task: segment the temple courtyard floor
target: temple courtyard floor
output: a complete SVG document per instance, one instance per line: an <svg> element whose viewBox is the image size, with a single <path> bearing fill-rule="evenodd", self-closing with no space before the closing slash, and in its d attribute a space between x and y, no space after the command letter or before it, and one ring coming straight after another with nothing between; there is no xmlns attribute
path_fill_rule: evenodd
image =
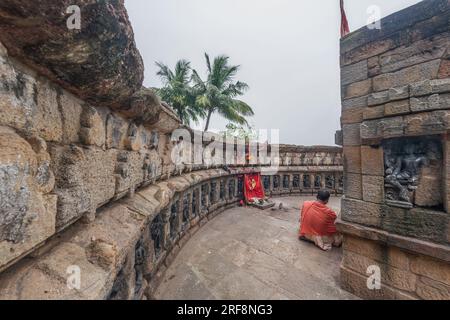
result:
<svg viewBox="0 0 450 320"><path fill-rule="evenodd" d="M334 247L331 252L323 252L312 244L300 241L297 237L299 222L299 209L303 201L314 199L310 197L286 197L272 200L277 204L276 209L263 211L248 207L231 209L220 214L196 233L182 249L166 272L164 278L155 295L155 299L181 299L192 300L215 299L238 299L242 300L263 299L277 300L282 299L357 299L352 294L339 289L339 272L342 250ZM340 198L332 198L329 206L339 213ZM279 203L283 203L283 209L278 209Z"/></svg>

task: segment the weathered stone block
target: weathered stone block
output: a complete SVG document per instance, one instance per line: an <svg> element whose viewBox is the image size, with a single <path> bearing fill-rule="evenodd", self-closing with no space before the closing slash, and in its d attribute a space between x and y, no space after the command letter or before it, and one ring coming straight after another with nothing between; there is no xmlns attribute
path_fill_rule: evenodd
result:
<svg viewBox="0 0 450 320"><path fill-rule="evenodd" d="M144 174L143 167L145 155L138 152L125 151L121 151L118 155L117 163L116 176L117 176L116 183L116 194L120 194L124 192L127 192L130 188L134 188L143 182Z"/></svg>
<svg viewBox="0 0 450 320"><path fill-rule="evenodd" d="M113 114L109 114L106 121L106 147L108 148L125 149L125 139L126 141L129 125L129 124L126 120L119 116Z"/></svg>
<svg viewBox="0 0 450 320"><path fill-rule="evenodd" d="M384 105L377 105L379 106L374 106L365 108L363 112L363 120L370 120L384 117Z"/></svg>
<svg viewBox="0 0 450 320"><path fill-rule="evenodd" d="M353 83L345 87L344 92L344 98L346 99L359 97L367 95L372 92L372 79L368 79L366 80L365 80Z"/></svg>
<svg viewBox="0 0 450 320"><path fill-rule="evenodd" d="M420 255L421 256L414 256L411 260L411 271L418 275L424 276L429 278L443 283L450 286L450 268L449 264L442 261L437 260Z"/></svg>
<svg viewBox="0 0 450 320"><path fill-rule="evenodd" d="M380 227L380 219L382 216L381 206L379 204L371 203L349 198L346 195L341 204L342 208L342 220L349 222L357 223L368 226L376 227Z"/></svg>
<svg viewBox="0 0 450 320"><path fill-rule="evenodd" d="M358 107L354 108L347 108L343 110L342 109L341 122L343 124L348 124L359 123L363 121L363 110L365 109Z"/></svg>
<svg viewBox="0 0 450 320"><path fill-rule="evenodd" d="M347 173L344 177L344 194L349 198L358 199L362 199L362 178L361 174L359 174Z"/></svg>
<svg viewBox="0 0 450 320"><path fill-rule="evenodd" d="M2 48L0 55L0 72L1 76L0 83L0 113L0 125L9 126L28 133L32 133L36 134L33 124L33 118L37 108L37 89L35 75L24 72L11 63L6 54L6 51L0 42L0 49Z"/></svg>
<svg viewBox="0 0 450 320"><path fill-rule="evenodd" d="M410 95L413 97L417 97L431 94L432 93L431 80L428 79L420 82L410 84Z"/></svg>
<svg viewBox="0 0 450 320"><path fill-rule="evenodd" d="M441 59L437 59L432 61L416 65L411 67L405 68L399 71L392 73L383 74L378 76L373 79L373 91L380 91L387 90L394 87L406 85L411 83L429 79L436 79L437 77Z"/></svg>
<svg viewBox="0 0 450 320"><path fill-rule="evenodd" d="M357 146L355 147L345 147L343 148L344 156L344 167L346 172L351 173L356 173L360 174L361 172L361 148Z"/></svg>
<svg viewBox="0 0 450 320"><path fill-rule="evenodd" d="M378 299L411 300L418 300L414 295L406 293L401 290L396 289L388 286L382 283L380 290L372 290L368 289L367 284L368 275L362 275L347 268L341 266L341 285L342 289L350 292L359 297L366 299Z"/></svg>
<svg viewBox="0 0 450 320"><path fill-rule="evenodd" d="M449 33L444 33L444 34L433 37L415 42L410 45L400 47L382 54L379 59L382 73L387 73L396 71L414 65L441 58L446 51L449 43Z"/></svg>
<svg viewBox="0 0 450 320"><path fill-rule="evenodd" d="M55 196L45 194L53 189L54 179L48 163L48 156L44 141L30 143L22 138L11 129L0 126L0 185L0 269L10 262L26 253L55 233L56 201Z"/></svg>
<svg viewBox="0 0 450 320"><path fill-rule="evenodd" d="M389 100L392 101L397 100L401 100L409 98L409 85L405 85L405 86L390 88L389 91Z"/></svg>
<svg viewBox="0 0 450 320"><path fill-rule="evenodd" d="M364 97L360 97L348 99L342 101L342 109L353 108L359 107L363 108L367 106L368 98L367 96L362 96Z"/></svg>
<svg viewBox="0 0 450 320"><path fill-rule="evenodd" d="M81 123L82 127L80 131L80 138L83 143L87 145L92 145L102 147L105 145L106 136L106 132L104 123L102 118L96 109L89 106L85 106L81 118Z"/></svg>
<svg viewBox="0 0 450 320"><path fill-rule="evenodd" d="M362 187L363 197L364 201L372 202L380 204L384 202L384 176L375 176L363 175L362 180Z"/></svg>
<svg viewBox="0 0 450 320"><path fill-rule="evenodd" d="M410 111L409 100L400 100L402 101L398 101L387 103L385 106L385 116L391 116L409 113Z"/></svg>
<svg viewBox="0 0 450 320"><path fill-rule="evenodd" d="M445 78L443 79L438 79L430 81L431 86L432 90L432 93L441 93L450 92L450 78Z"/></svg>
<svg viewBox="0 0 450 320"><path fill-rule="evenodd" d="M450 127L450 111L446 110L436 111L424 113L414 114L405 116L404 124L406 124L404 132L405 135L419 135L440 134L445 133Z"/></svg>
<svg viewBox="0 0 450 320"><path fill-rule="evenodd" d="M360 128L360 124L358 123L356 124L345 124L342 126L343 130L343 136L344 146L357 146L361 145Z"/></svg>
<svg viewBox="0 0 450 320"><path fill-rule="evenodd" d="M350 251L361 254L375 260L397 268L403 270L408 271L410 263L411 256L403 251L395 247L391 246L384 245L378 242L346 235L344 241L344 251Z"/></svg>
<svg viewBox="0 0 450 320"><path fill-rule="evenodd" d="M394 137L403 136L405 127L406 126L404 122L403 117L398 116L396 117L386 118L368 121L364 121L361 125L361 137L362 143L379 143L383 139Z"/></svg>
<svg viewBox="0 0 450 320"><path fill-rule="evenodd" d="M387 103L389 100L389 91L381 91L383 92L378 92L370 94L368 97L368 104L369 106L373 106Z"/></svg>
<svg viewBox="0 0 450 320"><path fill-rule="evenodd" d="M57 95L59 109L61 110L61 115L63 127L63 143L67 144L79 142L79 134L81 126L80 121L81 115L83 111L82 102L71 94L63 90L58 90L58 97Z"/></svg>
<svg viewBox="0 0 450 320"><path fill-rule="evenodd" d="M50 152L52 156L52 166L55 170L57 184L57 188L55 192L59 196L57 226L59 230L89 212L93 211L113 198L116 190L115 174L116 166L117 151L112 149L106 151L96 148L63 147L52 145Z"/></svg>
<svg viewBox="0 0 450 320"><path fill-rule="evenodd" d="M379 226L384 230L392 233L408 237L411 237L438 243L447 243L447 235L449 226L450 218L447 214L442 212L418 208L411 209L411 210L384 205L382 208L382 218L379 222Z"/></svg>
<svg viewBox="0 0 450 320"><path fill-rule="evenodd" d="M365 175L369 175L384 176L384 155L382 147L377 147L361 146L361 153L362 173Z"/></svg>
<svg viewBox="0 0 450 320"><path fill-rule="evenodd" d="M353 270L360 274L367 274L368 267L375 265L381 268L381 282L392 287L405 291L414 292L416 287L417 277L415 274L380 262L366 257L364 252L357 253L345 250L343 256L343 261L342 263L343 267Z"/></svg>
<svg viewBox="0 0 450 320"><path fill-rule="evenodd" d="M392 38L384 39L379 41L367 43L360 43L350 50L343 50L343 47L347 45L341 42L341 65L346 65L351 64L376 56L393 48L397 47L398 40L391 37ZM345 39L344 42L348 42Z"/></svg>
<svg viewBox="0 0 450 320"><path fill-rule="evenodd" d="M444 94L435 94L425 97L415 98L411 98L411 109L413 112L417 112L433 110L442 109L450 109L450 93Z"/></svg>
<svg viewBox="0 0 450 320"><path fill-rule="evenodd" d="M443 203L443 188L442 184L443 174L441 165L429 165L421 169L419 180L419 184L415 193L414 203L418 206L425 207L440 207Z"/></svg>
<svg viewBox="0 0 450 320"><path fill-rule="evenodd" d="M36 83L37 105L36 113L34 119L34 126L41 137L50 142L62 142L63 132L62 116L60 112L58 101L58 94L56 89L49 82L42 78Z"/></svg>
<svg viewBox="0 0 450 320"><path fill-rule="evenodd" d="M416 292L419 297L426 300L450 300L450 286L443 284L440 282L429 279L425 277L421 277L417 285L417 290Z"/></svg>
<svg viewBox="0 0 450 320"><path fill-rule="evenodd" d="M379 58L380 57L376 56L368 59L368 73L369 77L373 77L380 74L381 72L381 67L379 62Z"/></svg>
<svg viewBox="0 0 450 320"><path fill-rule="evenodd" d="M342 85L346 85L363 80L366 80L368 77L368 68L367 61L366 60L350 65L344 66L341 70L341 83Z"/></svg>

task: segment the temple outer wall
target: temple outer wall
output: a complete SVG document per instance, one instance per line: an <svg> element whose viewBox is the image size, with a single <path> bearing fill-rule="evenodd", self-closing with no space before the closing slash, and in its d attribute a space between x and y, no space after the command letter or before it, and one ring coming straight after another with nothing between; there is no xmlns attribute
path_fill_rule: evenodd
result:
<svg viewBox="0 0 450 320"><path fill-rule="evenodd" d="M450 100L450 0L428 0L382 19L380 30L363 28L348 35L341 40L342 133L337 135L338 140L342 139L344 154L344 197L342 201L342 217L337 227L344 235L344 255L341 268L341 287L365 299L450 299ZM375 285L378 274L381 285Z"/></svg>
<svg viewBox="0 0 450 320"><path fill-rule="evenodd" d="M162 275L184 243L202 226L220 212L238 204L242 198L242 176L249 172L260 172L267 183L267 196L310 195L325 187L333 194L342 194L342 148L318 146L309 147L281 145L271 147L270 162L260 166L258 157L240 164L231 165L183 162L174 164L173 157L178 151L184 154L184 147L194 142L174 140L173 133L175 129L185 129L193 134L191 129L183 127L171 108L157 98L151 90L143 89L126 100L132 105L111 108L83 100L10 55L7 49L0 44L0 299L135 299L150 298ZM79 270L81 275L80 287L67 283ZM268 146L256 149L258 156ZM227 149L227 144L219 144L218 149ZM189 158L193 157L194 148L191 144ZM236 151L239 147L236 142L231 149Z"/></svg>

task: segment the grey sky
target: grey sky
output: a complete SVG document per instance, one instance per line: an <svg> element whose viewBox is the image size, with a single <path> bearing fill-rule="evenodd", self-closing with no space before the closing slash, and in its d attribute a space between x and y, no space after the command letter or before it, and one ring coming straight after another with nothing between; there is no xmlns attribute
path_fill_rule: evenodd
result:
<svg viewBox="0 0 450 320"><path fill-rule="evenodd" d="M155 61L161 61L173 67L177 60L183 58L192 62L193 67L204 75L205 65L203 53L207 52L211 55L225 54L231 56L231 62L243 66L237 78L250 84L250 89L242 99L254 108L256 115L249 120L256 129L280 129L280 139L282 143L310 145L321 144L334 145L334 132L340 128L340 110L339 31L340 23L339 0L127 0L126 5L135 33L137 44L145 63L145 86L161 86L156 73ZM346 0L345 4L351 31L366 25L370 15L366 9L372 5L378 5L383 17L421 1L417 0ZM223 129L227 121L219 117L213 117L210 128Z"/></svg>

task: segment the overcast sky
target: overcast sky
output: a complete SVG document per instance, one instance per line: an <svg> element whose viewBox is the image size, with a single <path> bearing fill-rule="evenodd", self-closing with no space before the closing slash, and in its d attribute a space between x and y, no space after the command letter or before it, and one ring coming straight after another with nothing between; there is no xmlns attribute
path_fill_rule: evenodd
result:
<svg viewBox="0 0 450 320"><path fill-rule="evenodd" d="M339 31L340 23L339 0L125 0L126 5L135 34L137 45L145 62L145 87L158 87L162 84L156 75L155 61L166 62L172 69L176 61L183 58L192 62L192 66L204 75L205 70L204 51L213 56L221 54L230 55L232 63L242 65L237 79L249 83L250 89L243 98L255 111L256 115L248 120L256 129L280 129L280 139L282 143L309 145L334 145L334 132L340 128L340 110ZM379 6L383 17L421 1L417 0L346 0L345 4L351 31L366 25L370 15L366 10L373 5ZM222 129L229 122L217 116L212 119L211 128Z"/></svg>

